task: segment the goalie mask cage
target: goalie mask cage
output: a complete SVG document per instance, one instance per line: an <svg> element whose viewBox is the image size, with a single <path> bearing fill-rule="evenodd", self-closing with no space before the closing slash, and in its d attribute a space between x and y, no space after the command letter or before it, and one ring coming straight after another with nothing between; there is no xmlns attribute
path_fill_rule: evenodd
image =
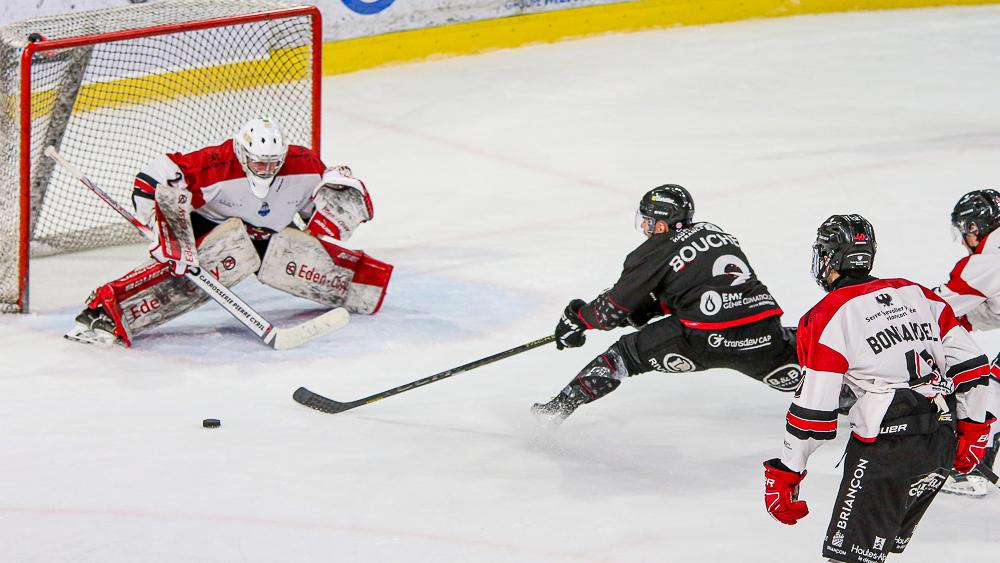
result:
<svg viewBox="0 0 1000 563"><path fill-rule="evenodd" d="M269 115L285 128L289 142L320 150L321 17L315 6L297 6L257 0L165 0L151 3L26 20L0 30L0 131L5 141L0 148L0 312L27 312L29 255L39 256L141 241L134 228L42 153L51 144L117 200L129 203L135 174L158 155L170 152L188 152L226 140L253 116Z"/></svg>

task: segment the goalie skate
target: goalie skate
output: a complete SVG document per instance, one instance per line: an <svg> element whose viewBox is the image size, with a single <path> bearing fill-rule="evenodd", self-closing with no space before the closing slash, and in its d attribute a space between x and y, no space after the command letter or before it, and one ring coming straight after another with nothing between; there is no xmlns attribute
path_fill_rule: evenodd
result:
<svg viewBox="0 0 1000 563"><path fill-rule="evenodd" d="M119 338L113 333L115 326L114 321L105 314L101 308L92 309L87 307L76 317L74 327L63 336L68 340L88 344L93 344L104 347L109 347L122 344Z"/></svg>

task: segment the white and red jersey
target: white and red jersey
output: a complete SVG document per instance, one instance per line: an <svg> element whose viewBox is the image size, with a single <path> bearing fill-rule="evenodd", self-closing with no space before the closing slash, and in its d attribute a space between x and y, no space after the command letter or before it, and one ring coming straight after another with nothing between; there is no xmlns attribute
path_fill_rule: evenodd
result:
<svg viewBox="0 0 1000 563"><path fill-rule="evenodd" d="M790 469L800 472L805 469L808 457L823 441L836 438L837 416L843 386L858 399L847 413L854 437L865 442L874 442L879 435L884 417L897 389L911 389L927 398L954 393L957 400L957 416L979 422L985 420L989 375L989 361L964 327L959 324L951 307L931 290L904 279L868 279L833 290L801 319L797 334L798 355L803 372L802 381L786 416L786 435L782 461Z"/></svg>
<svg viewBox="0 0 1000 563"><path fill-rule="evenodd" d="M291 224L296 213L302 212L308 216L313 207L312 196L326 168L314 150L298 145L290 145L284 164L276 175L265 198L260 199L251 192L250 183L235 153L231 139L218 145L206 147L190 153L170 153L157 158L137 175L133 192L133 201L139 219L148 225L152 221L155 190L158 184L182 182L192 194L193 212L217 224L235 216L252 228L251 233L257 238L263 238Z"/></svg>
<svg viewBox="0 0 1000 563"><path fill-rule="evenodd" d="M995 231L982 240L973 253L959 261L953 269L947 282L934 290L951 305L957 315L968 323L966 327L975 330L983 330L1000 328L1000 235Z"/></svg>

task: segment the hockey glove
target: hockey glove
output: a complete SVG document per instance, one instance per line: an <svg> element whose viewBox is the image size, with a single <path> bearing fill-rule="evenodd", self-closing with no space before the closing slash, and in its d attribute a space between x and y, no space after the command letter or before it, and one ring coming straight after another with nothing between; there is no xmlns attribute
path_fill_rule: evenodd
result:
<svg viewBox="0 0 1000 563"><path fill-rule="evenodd" d="M196 270L199 266L196 243L191 220L191 213L193 208L192 195L187 189L182 176L178 172L178 179L158 186L154 195L155 203L153 222L150 226L155 238L150 248L150 254L153 259L161 263L170 264L172 275L180 277L190 270Z"/></svg>
<svg viewBox="0 0 1000 563"><path fill-rule="evenodd" d="M800 474L787 468L778 457L764 462L765 472L765 507L769 514L778 521L787 525L793 525L809 513L807 502L798 500L799 484L807 476L805 470Z"/></svg>
<svg viewBox="0 0 1000 563"><path fill-rule="evenodd" d="M988 442L991 424L997 419L988 413L986 422L976 423L968 419L961 420L957 422L958 444L957 453L953 467L958 473L967 474L974 470L983 459Z"/></svg>
<svg viewBox="0 0 1000 563"><path fill-rule="evenodd" d="M561 317L554 331L557 349L561 350L565 348L573 348L582 346L585 342L585 336L584 331L588 328L579 314L580 309L587 303L580 299L574 299L568 304Z"/></svg>
<svg viewBox="0 0 1000 563"><path fill-rule="evenodd" d="M196 270L199 266L198 255L193 235L178 237L157 209L157 219L154 223L152 230L155 236L149 249L150 256L159 263L169 264L171 276L183 277L187 272Z"/></svg>

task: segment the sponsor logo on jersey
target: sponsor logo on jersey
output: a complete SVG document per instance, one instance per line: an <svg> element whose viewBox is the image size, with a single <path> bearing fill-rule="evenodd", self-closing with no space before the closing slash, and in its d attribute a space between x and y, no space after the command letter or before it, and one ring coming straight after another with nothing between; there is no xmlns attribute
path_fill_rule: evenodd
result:
<svg viewBox="0 0 1000 563"><path fill-rule="evenodd" d="M836 531L831 541L831 544L836 547L842 547L844 542L845 536L840 530L836 530Z"/></svg>
<svg viewBox="0 0 1000 563"><path fill-rule="evenodd" d="M673 373L681 373L695 371L695 364L689 359L680 354L670 353L664 357L662 366L654 357L649 359L650 364L655 370Z"/></svg>
<svg viewBox="0 0 1000 563"><path fill-rule="evenodd" d="M887 293L882 293L875 297L876 302L885 307L890 307L892 304L892 296Z"/></svg>
<svg viewBox="0 0 1000 563"><path fill-rule="evenodd" d="M761 381L767 385L779 391L788 392L795 391L799 386L802 379L802 374L800 366L793 364L788 364L774 370L770 373L763 377Z"/></svg>
<svg viewBox="0 0 1000 563"><path fill-rule="evenodd" d="M262 202L261 206L257 213L262 217L266 216L271 213L269 212L271 211L269 206L267 202L265 201L263 202Z"/></svg>
<svg viewBox="0 0 1000 563"><path fill-rule="evenodd" d="M865 459L859 459L857 464L854 468L848 483L848 489L843 502L839 510L836 523L836 528L842 530L846 529L850 520L858 493L862 487L862 483L869 461Z"/></svg>
<svg viewBox="0 0 1000 563"><path fill-rule="evenodd" d="M889 309L881 310L872 315L865 317L866 322L870 323L877 319L884 318L888 320L895 320L903 318L912 313L917 313L916 309L901 304L900 306ZM891 306L891 302L889 305L883 305L887 307ZM888 293L884 295L888 297Z"/></svg>
<svg viewBox="0 0 1000 563"><path fill-rule="evenodd" d="M932 472L911 485L908 493L910 497L917 498L921 497L926 492L930 492L935 491L941 487L945 480L945 476L934 472Z"/></svg>
<svg viewBox="0 0 1000 563"><path fill-rule="evenodd" d="M703 293L700 300L700 309L703 314L707 316L712 316L718 313L722 308L722 297L717 291L710 290Z"/></svg>
<svg viewBox="0 0 1000 563"><path fill-rule="evenodd" d="M900 424L896 425L888 425L881 428L879 434L896 434L906 432L908 428L908 424Z"/></svg>
<svg viewBox="0 0 1000 563"><path fill-rule="evenodd" d="M759 307L776 305L776 303L771 295L767 293L745 297L742 292L718 292L714 290L707 290L701 295L699 307L702 313L707 316L712 316L723 310L730 310L745 307L752 309Z"/></svg>
<svg viewBox="0 0 1000 563"><path fill-rule="evenodd" d="M222 265L225 270L230 270L234 269L236 265L236 261L234 257L230 256L226 256L222 261Z"/></svg>
<svg viewBox="0 0 1000 563"><path fill-rule="evenodd" d="M939 338L933 334L933 325L929 323L910 323L892 325L865 339L872 351L877 355L899 343L906 342L939 341Z"/></svg>
<svg viewBox="0 0 1000 563"><path fill-rule="evenodd" d="M880 563L886 560L887 554L865 548L852 544L851 548L851 552L859 556L859 561L866 563Z"/></svg>
<svg viewBox="0 0 1000 563"><path fill-rule="evenodd" d="M717 333L710 333L707 339L709 346L716 348L722 347L725 348L732 348L744 350L750 350L767 346L772 342L772 335L763 335L759 337L750 337L738 340L728 340L723 334Z"/></svg>
<svg viewBox="0 0 1000 563"><path fill-rule="evenodd" d="M285 271L287 275L295 276L298 269L298 265L294 262L290 262L286 264Z"/></svg>

